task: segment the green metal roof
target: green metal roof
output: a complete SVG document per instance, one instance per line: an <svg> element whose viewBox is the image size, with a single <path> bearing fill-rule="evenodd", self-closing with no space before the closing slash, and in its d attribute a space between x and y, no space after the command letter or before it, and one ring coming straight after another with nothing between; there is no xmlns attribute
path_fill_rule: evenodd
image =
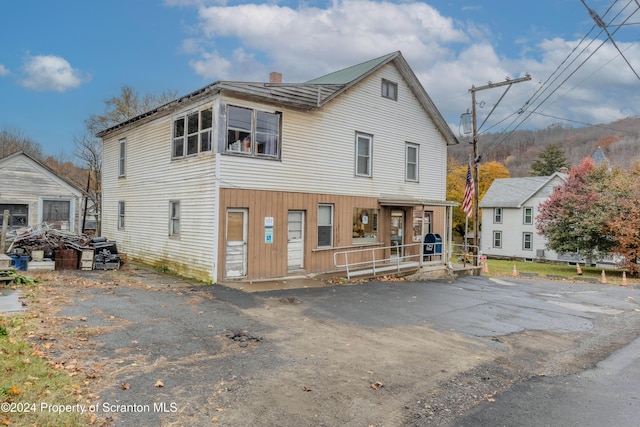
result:
<svg viewBox="0 0 640 427"><path fill-rule="evenodd" d="M373 71L379 67L385 64L399 54L399 52L396 52L377 58L337 71L331 73L306 82L306 84L347 84Z"/></svg>

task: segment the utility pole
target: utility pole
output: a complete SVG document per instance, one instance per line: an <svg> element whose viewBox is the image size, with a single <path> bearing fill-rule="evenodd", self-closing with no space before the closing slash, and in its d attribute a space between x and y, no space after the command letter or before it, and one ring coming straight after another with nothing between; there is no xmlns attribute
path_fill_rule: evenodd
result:
<svg viewBox="0 0 640 427"><path fill-rule="evenodd" d="M510 88L512 84L518 83L531 80L531 76L527 73L524 77L516 79L508 79L499 83L490 83L484 86L476 87L473 84L470 90L472 97L472 106L473 158L474 165L473 169L474 181L474 207L473 211L474 219L474 244L479 252L480 247L479 230L479 211L478 207L479 193L479 184L478 167L480 160L478 156L478 151L477 147L478 139L478 133L476 111L476 99L475 94L477 91L489 89L501 86L508 86L498 103ZM478 266L478 252L474 259L474 266Z"/></svg>

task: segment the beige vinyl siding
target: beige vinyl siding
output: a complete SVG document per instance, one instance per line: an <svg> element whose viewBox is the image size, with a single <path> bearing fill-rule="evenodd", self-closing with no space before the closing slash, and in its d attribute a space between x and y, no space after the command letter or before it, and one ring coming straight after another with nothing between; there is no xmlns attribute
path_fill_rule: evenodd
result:
<svg viewBox="0 0 640 427"><path fill-rule="evenodd" d="M446 145L443 138L402 79L392 63L360 83L357 90L348 91L335 99L321 109L309 112L283 109L282 154L281 161L223 156L221 168L223 179L222 186L238 186L244 188L340 194L352 194L376 197L387 194L403 197L415 197L442 200L446 198ZM372 177L356 177L354 167L355 137L356 131L373 135ZM415 143L420 146L419 182L405 182L405 142ZM381 78L398 83L398 102L383 98L380 93ZM228 104L244 105L231 99L225 99ZM274 110L274 107L264 105L265 110ZM404 123L400 129L394 123ZM356 128L352 123L360 123Z"/></svg>
<svg viewBox="0 0 640 427"><path fill-rule="evenodd" d="M0 204L17 204L28 205L28 226L37 226L41 221L42 200L70 200L70 215L74 218L70 226L71 231L78 232L81 225L82 205L83 198L80 190L74 190L64 181L47 170L41 167L26 157L18 157L10 160L0 168Z"/></svg>
<svg viewBox="0 0 640 427"><path fill-rule="evenodd" d="M215 183L215 155L211 152L171 161L171 143L172 115L167 115L142 126L121 134L113 134L105 141L104 164L103 235L118 242L119 251L127 253L132 260L139 259L154 265L166 267L183 275L210 282L213 262ZM180 236L169 236L169 211L170 201L180 201ZM126 177L117 178L118 154L117 145L124 136L127 142ZM125 230L117 230L117 206L119 201L125 201Z"/></svg>

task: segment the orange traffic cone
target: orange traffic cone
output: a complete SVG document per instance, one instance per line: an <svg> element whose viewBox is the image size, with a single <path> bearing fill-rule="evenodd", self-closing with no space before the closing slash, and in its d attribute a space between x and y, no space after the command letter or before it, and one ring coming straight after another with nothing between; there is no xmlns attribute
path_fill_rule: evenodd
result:
<svg viewBox="0 0 640 427"><path fill-rule="evenodd" d="M518 274L515 263L513 266L512 275L512 277L518 277Z"/></svg>
<svg viewBox="0 0 640 427"><path fill-rule="evenodd" d="M607 284L607 281L606 276L604 270L602 270L601 277L601 283L603 284Z"/></svg>
<svg viewBox="0 0 640 427"><path fill-rule="evenodd" d="M488 264L487 260L484 260L483 265L482 271L483 273L487 273L489 272L488 265Z"/></svg>
<svg viewBox="0 0 640 427"><path fill-rule="evenodd" d="M627 286L627 283L626 272L623 271L622 276L622 286Z"/></svg>
<svg viewBox="0 0 640 427"><path fill-rule="evenodd" d="M579 263L576 264L577 268L577 275L582 275L583 273Z"/></svg>

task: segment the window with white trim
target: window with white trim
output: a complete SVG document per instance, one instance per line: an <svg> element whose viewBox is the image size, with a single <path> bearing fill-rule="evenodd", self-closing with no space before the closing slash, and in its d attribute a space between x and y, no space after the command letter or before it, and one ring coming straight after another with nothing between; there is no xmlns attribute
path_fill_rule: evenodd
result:
<svg viewBox="0 0 640 427"><path fill-rule="evenodd" d="M493 234L493 247L497 248L501 248L502 246L502 232L500 231L494 231Z"/></svg>
<svg viewBox="0 0 640 427"><path fill-rule="evenodd" d="M170 205L169 232L169 236L179 236L180 232L180 201L170 201Z"/></svg>
<svg viewBox="0 0 640 427"><path fill-rule="evenodd" d="M333 246L333 204L319 204L318 207L317 234L317 243L318 247L329 247Z"/></svg>
<svg viewBox="0 0 640 427"><path fill-rule="evenodd" d="M7 210L8 212L8 225L9 229L15 229L28 226L28 216L29 204L0 204L0 225L4 219L4 211Z"/></svg>
<svg viewBox="0 0 640 427"><path fill-rule="evenodd" d="M393 100L397 101L397 93L398 87L397 83L395 83L385 79L382 79L382 83L381 87L382 91L382 97Z"/></svg>
<svg viewBox="0 0 640 427"><path fill-rule="evenodd" d="M533 224L533 208L531 207L525 207L523 210L523 224L529 225Z"/></svg>
<svg viewBox="0 0 640 427"><path fill-rule="evenodd" d="M411 143L407 143L405 149L405 171L406 169L405 178L408 181L412 181L417 182L419 175L419 146Z"/></svg>
<svg viewBox="0 0 640 427"><path fill-rule="evenodd" d="M532 249L532 242L533 234L529 232L524 232L523 235L522 245L522 249L525 250L531 251Z"/></svg>
<svg viewBox="0 0 640 427"><path fill-rule="evenodd" d="M371 135L356 133L355 150L355 174L359 176L366 176L370 177L372 174L372 145L373 139Z"/></svg>
<svg viewBox="0 0 640 427"><path fill-rule="evenodd" d="M502 223L502 208L494 208L493 213L494 213L493 218L493 222L496 223Z"/></svg>
<svg viewBox="0 0 640 427"><path fill-rule="evenodd" d="M123 201L119 201L118 204L118 212L117 225L117 229L122 230L124 230L125 224L125 202Z"/></svg>
<svg viewBox="0 0 640 427"><path fill-rule="evenodd" d="M122 139L120 140L119 141L119 151L118 172L118 176L120 177L124 177L126 173L126 139Z"/></svg>
<svg viewBox="0 0 640 427"><path fill-rule="evenodd" d="M51 200L43 199L42 204L43 209L42 216L42 221L51 227L60 230L65 228L68 230L71 225L71 200L61 200L57 199Z"/></svg>
<svg viewBox="0 0 640 427"><path fill-rule="evenodd" d="M229 105L227 111L227 139L225 152L244 155L249 157L272 158L277 159L280 155L280 147L281 143L280 138L281 113L275 112L270 112L248 108Z"/></svg>
<svg viewBox="0 0 640 427"><path fill-rule="evenodd" d="M194 111L174 119L173 124L172 159L182 158L186 156L196 155L201 152L211 151L211 144L213 121L213 108L208 108L200 111Z"/></svg>

